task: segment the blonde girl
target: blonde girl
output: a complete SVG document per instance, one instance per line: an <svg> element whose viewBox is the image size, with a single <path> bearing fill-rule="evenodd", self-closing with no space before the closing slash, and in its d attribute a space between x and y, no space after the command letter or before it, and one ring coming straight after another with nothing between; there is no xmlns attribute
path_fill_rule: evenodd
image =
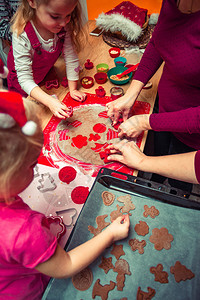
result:
<svg viewBox="0 0 200 300"><path fill-rule="evenodd" d="M0 92L0 204L0 299L31 300L41 299L50 277L63 278L72 276L82 270L99 256L103 250L115 241L127 237L130 223L128 215L118 218L114 222L98 235L85 243L67 252L62 249L49 229L49 225L44 215L29 208L18 195L21 192L29 185L33 178L33 169L36 164L42 147L43 137L41 130L29 101L25 101L27 106L26 113L21 95L14 92Z"/></svg>
<svg viewBox="0 0 200 300"><path fill-rule="evenodd" d="M78 101L84 101L86 96L85 94L77 90L77 82L79 78L79 62L77 54L81 47L81 42L83 35L81 16L81 7L78 0L22 0L16 13L13 20L13 34L12 45L8 57L8 67L9 71L8 80L8 89L11 91L16 91L25 96L29 95L48 107L54 115L60 118L65 118L69 116L69 112L67 107L56 99L46 93L37 85L43 80L62 52L65 60L66 70L71 97Z"/></svg>

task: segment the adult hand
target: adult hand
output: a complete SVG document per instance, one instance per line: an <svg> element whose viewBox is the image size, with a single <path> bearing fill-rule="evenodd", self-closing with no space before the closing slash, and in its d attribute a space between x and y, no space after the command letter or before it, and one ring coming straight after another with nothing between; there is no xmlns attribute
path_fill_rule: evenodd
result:
<svg viewBox="0 0 200 300"><path fill-rule="evenodd" d="M124 136L126 137L135 138L140 135L142 131L151 129L150 122L149 124L149 119L150 115L149 114L145 114L143 115L136 115L131 117L120 125L118 129L119 132L118 137L121 138Z"/></svg>
<svg viewBox="0 0 200 300"><path fill-rule="evenodd" d="M126 121L128 118L130 114L132 106L133 106L135 100L129 98L125 95L119 98L114 101L107 103L106 106L108 110L107 113L108 117L112 120L114 126L118 121L119 117L122 115L124 121Z"/></svg>
<svg viewBox="0 0 200 300"><path fill-rule="evenodd" d="M119 142L108 146L107 149L110 149L110 153L111 153L107 158L108 161L117 161L132 168L137 169L139 170L142 164L145 160L147 157L139 148L134 141L129 141L125 139L124 139Z"/></svg>
<svg viewBox="0 0 200 300"><path fill-rule="evenodd" d="M86 100L86 96L88 96L84 93L75 89L71 91L70 90L70 95L73 99L77 101L82 102Z"/></svg>

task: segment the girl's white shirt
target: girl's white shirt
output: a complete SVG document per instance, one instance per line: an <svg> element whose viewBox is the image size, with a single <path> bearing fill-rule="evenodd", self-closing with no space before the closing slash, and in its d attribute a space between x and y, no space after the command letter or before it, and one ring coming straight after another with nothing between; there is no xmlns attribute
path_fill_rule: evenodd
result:
<svg viewBox="0 0 200 300"><path fill-rule="evenodd" d="M32 65L34 50L31 45L30 41L25 31L21 35L17 36L15 32L13 34L12 41L14 61L15 65L15 69L17 74L18 81L22 89L29 95L34 87L39 86L35 82L33 78ZM66 72L68 80L75 81L79 79L79 60L77 55L73 47L71 40L70 33L68 29L66 29L66 33L64 43L63 51L66 68ZM43 49L49 52L55 51L54 50L58 41L58 37L56 33L53 38L46 41L42 38L36 29L32 22L31 23L41 44Z"/></svg>

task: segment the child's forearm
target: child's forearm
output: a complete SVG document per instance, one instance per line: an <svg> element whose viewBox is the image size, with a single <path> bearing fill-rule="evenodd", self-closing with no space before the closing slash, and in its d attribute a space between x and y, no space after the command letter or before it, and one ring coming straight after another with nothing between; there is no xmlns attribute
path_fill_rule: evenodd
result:
<svg viewBox="0 0 200 300"><path fill-rule="evenodd" d="M49 276L57 278L65 278L70 277L77 273L83 269L95 260L103 251L106 248L112 244L113 240L112 232L109 231L109 227L102 232L90 240L86 242L66 253L62 248L58 245L56 250L53 256L47 261L37 266L36 269L40 272Z"/></svg>
<svg viewBox="0 0 200 300"><path fill-rule="evenodd" d="M118 240L123 239L128 235L130 223L129 215L123 215L112 222L109 226L96 236L91 239L83 244L66 253L62 248L58 245L56 250L53 256L47 261L38 265L36 268L39 271L49 276L60 278L70 277L79 272L91 263L108 247L114 242Z"/></svg>
<svg viewBox="0 0 200 300"><path fill-rule="evenodd" d="M195 172L195 167L194 163L195 157L196 152L192 152L188 153L172 155L156 157L149 156L145 156L141 162L139 168L142 171L154 173L171 178L183 181L190 182L195 184L198 183Z"/></svg>
<svg viewBox="0 0 200 300"><path fill-rule="evenodd" d="M30 94L31 98L32 97L39 102L45 105L46 106L50 105L49 104L49 100L50 101L52 100L52 96L49 95L45 92L38 86L34 88L33 88Z"/></svg>
<svg viewBox="0 0 200 300"><path fill-rule="evenodd" d="M70 93L71 92L75 90L77 90L78 82L79 81L76 81L68 80L68 85Z"/></svg>

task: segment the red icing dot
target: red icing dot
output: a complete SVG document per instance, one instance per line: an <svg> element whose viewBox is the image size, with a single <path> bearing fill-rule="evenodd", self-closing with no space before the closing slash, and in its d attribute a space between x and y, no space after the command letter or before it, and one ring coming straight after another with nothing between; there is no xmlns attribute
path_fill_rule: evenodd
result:
<svg viewBox="0 0 200 300"><path fill-rule="evenodd" d="M67 166L65 167L64 167L61 169L60 170L58 175L60 180L63 182L67 183L68 184L75 179L77 173L75 169L73 167Z"/></svg>
<svg viewBox="0 0 200 300"><path fill-rule="evenodd" d="M82 147L87 145L87 138L86 136L78 135L77 136L72 138L73 143L72 146L74 146L78 148L79 149L83 148Z"/></svg>
<svg viewBox="0 0 200 300"><path fill-rule="evenodd" d="M71 197L72 201L77 204L81 204L85 203L86 200L89 193L89 188L87 187L81 186L79 186L77 187L72 190Z"/></svg>
<svg viewBox="0 0 200 300"><path fill-rule="evenodd" d="M106 125L101 123L96 123L98 124L94 125L93 130L97 133L102 133L106 131Z"/></svg>

